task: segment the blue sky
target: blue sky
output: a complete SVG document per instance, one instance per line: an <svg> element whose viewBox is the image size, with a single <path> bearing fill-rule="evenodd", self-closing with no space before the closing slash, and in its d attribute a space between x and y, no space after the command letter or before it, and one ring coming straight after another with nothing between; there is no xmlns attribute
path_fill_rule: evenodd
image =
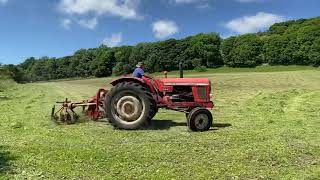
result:
<svg viewBox="0 0 320 180"><path fill-rule="evenodd" d="M319 16L320 0L314 0L156 0L33 0L0 0L0 63L7 64L11 63L15 64L23 62L29 56L39 57L43 56L56 57L71 55L80 48L89 48L98 47L101 43L109 46L132 45L142 42L156 41L171 38L181 38L203 32L218 32L222 37L264 30L273 23L290 19L307 18Z"/></svg>

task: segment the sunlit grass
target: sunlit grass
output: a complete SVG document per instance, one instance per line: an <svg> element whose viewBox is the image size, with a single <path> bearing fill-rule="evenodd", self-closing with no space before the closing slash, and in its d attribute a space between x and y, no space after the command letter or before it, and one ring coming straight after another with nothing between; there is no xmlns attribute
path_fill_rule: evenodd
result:
<svg viewBox="0 0 320 180"><path fill-rule="evenodd" d="M56 126L50 120L51 107L56 100L62 100L67 97L73 100L82 100L93 96L98 88L106 86L110 87L109 83L115 77L107 78L15 85L4 92L6 99L0 99L0 156L0 179L13 178L21 179L26 178L35 179L42 178L59 179L63 178L86 179L118 178L123 179L171 179L288 179L318 179L320 172L320 71L312 68L269 72L229 72L211 73L211 69L203 74L186 72L186 77L209 77L213 84L214 101L217 106L212 111L214 115L214 126L211 131L200 133L192 133L187 130L185 115L180 113L162 109L155 118L149 130L133 131L114 130L107 122L93 122L83 117L86 122L68 126L64 125ZM178 72L171 72L169 76L176 77Z"/></svg>

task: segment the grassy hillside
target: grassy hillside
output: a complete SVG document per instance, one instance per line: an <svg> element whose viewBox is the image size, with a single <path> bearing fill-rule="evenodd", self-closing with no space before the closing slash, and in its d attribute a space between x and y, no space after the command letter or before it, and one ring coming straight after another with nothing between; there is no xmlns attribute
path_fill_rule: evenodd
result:
<svg viewBox="0 0 320 180"><path fill-rule="evenodd" d="M227 67L211 68L205 69L207 70L203 72L199 72L194 70L184 70L184 74L194 76L205 76L208 74L212 76L213 74L228 73L241 73L262 72L277 72L298 71L303 71L316 70L314 71L320 70L320 68L310 66L296 65L290 65L286 66L258 66L254 68L235 68ZM78 78L71 78L61 79L46 81L41 81L44 82L56 82L65 81L82 80L93 79L96 77L89 77L85 78L81 77L76 77ZM169 71L168 74L169 77L179 77L179 71ZM162 77L164 76L163 72L150 73L146 72L151 76L156 77ZM119 76L112 76L108 78L116 78ZM103 79L105 78L100 78Z"/></svg>
<svg viewBox="0 0 320 180"><path fill-rule="evenodd" d="M290 66L258 66L254 68L234 68L228 67L210 68L208 69L204 72L198 72L194 70L188 70L183 72L188 75L189 74L193 76L197 74L202 75L206 74L225 73L242 73L261 72L277 72L296 71L300 71L315 70L319 70L319 68L310 66L288 65ZM173 76L177 76L178 78L179 71L171 71L173 72L168 72L170 76L171 73L172 75ZM163 72L158 72L160 73L154 73L154 75L158 76L163 74Z"/></svg>
<svg viewBox="0 0 320 180"><path fill-rule="evenodd" d="M107 122L94 122L90 121L68 126L63 125L57 126L50 122L50 113L53 102L69 97L74 100L80 100L85 99L95 94L96 90L110 82L112 78L93 79L17 85L4 93L10 98L0 101L1 112L0 118L0 179L13 178L20 179L25 178L36 179L40 178L59 179L99 179L103 178L112 179L116 178L127 179L151 179L258 179L318 179L320 172L320 123L320 71L315 69L273 72L225 72L215 73L207 72L202 74L187 72L186 77L202 76L211 78L216 107L212 111L214 115L214 126L210 131L202 133L192 133L187 131L185 115L180 113L167 110L161 110L152 123L150 130L132 131L114 130ZM169 76L178 76L173 71Z"/></svg>

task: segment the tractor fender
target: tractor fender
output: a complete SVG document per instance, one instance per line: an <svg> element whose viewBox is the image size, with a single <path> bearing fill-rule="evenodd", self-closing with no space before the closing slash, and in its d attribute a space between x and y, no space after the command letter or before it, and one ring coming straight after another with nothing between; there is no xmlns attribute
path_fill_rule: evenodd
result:
<svg viewBox="0 0 320 180"><path fill-rule="evenodd" d="M144 80L140 78L130 77L124 77L117 79L111 82L110 84L114 86L115 86L120 83L125 82L133 82L141 84L142 86L146 86L146 84Z"/></svg>

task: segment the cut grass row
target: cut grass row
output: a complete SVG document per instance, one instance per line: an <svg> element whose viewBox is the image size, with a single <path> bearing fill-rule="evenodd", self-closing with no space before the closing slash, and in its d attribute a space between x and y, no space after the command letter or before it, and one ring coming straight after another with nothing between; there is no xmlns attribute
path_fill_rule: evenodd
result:
<svg viewBox="0 0 320 180"><path fill-rule="evenodd" d="M186 122L184 114L162 109L153 122L150 130L134 131L123 131L115 130L105 122L86 122L69 126L56 126L48 120L53 102L69 97L74 100L81 100L94 95L97 89L108 84L113 78L91 79L62 82L40 83L17 85L5 92L8 99L0 102L1 111L0 118L0 156L0 178L28 178L33 179L42 178L59 179L63 178L86 179L117 178L123 179L144 178L153 179L238 179L318 179L320 172L320 123L320 72L315 70L302 70L304 71L233 73L207 74L213 83L213 90L216 107L213 111L215 123L211 131L200 133L191 133L187 131ZM186 72L187 77L199 75Z"/></svg>

